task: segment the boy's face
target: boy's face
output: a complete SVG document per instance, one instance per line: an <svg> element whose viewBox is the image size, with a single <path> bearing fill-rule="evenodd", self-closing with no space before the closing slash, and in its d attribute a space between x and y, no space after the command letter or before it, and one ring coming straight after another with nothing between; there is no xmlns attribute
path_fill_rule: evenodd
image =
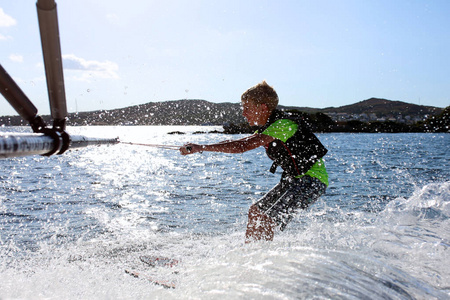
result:
<svg viewBox="0 0 450 300"><path fill-rule="evenodd" d="M248 100L244 100L246 101L242 101L242 107L243 111L242 114L247 120L250 125L263 125L266 123L267 119L266 114L267 116L267 105L263 104L257 104L252 101Z"/></svg>

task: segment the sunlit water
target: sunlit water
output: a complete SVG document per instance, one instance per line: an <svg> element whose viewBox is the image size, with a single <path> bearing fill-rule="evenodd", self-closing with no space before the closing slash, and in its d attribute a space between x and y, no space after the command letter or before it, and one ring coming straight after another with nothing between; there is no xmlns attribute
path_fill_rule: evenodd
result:
<svg viewBox="0 0 450 300"><path fill-rule="evenodd" d="M262 149L236 155L205 153L183 157L176 151L121 144L110 146L90 147L51 157L39 156L0 160L0 298L41 299L341 299L450 299L450 134L320 134L319 138L329 150L326 159L331 184L326 194L308 210L300 213L283 233L278 233L274 241L244 245L244 237L248 207L278 182L280 175L268 172L270 162ZM100 137L119 137L123 141L143 143L181 145L187 142L207 143L242 137L217 134L193 134L196 130L210 131L212 127L72 127L68 133ZM140 262L139 255L168 256L182 260L176 268L152 268ZM125 274L124 269L136 270L176 283L176 289L167 289ZM186 135L168 135L167 131L185 131ZM2 132L23 128L1 128Z"/></svg>

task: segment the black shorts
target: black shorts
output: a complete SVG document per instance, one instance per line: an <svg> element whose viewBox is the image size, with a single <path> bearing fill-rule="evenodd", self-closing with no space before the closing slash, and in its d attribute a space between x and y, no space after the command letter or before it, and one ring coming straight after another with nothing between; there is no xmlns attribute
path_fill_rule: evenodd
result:
<svg viewBox="0 0 450 300"><path fill-rule="evenodd" d="M254 204L264 213L270 217L279 225L281 225L280 229L283 230L292 218L294 213L300 209L305 209L319 198L323 193L324 195L327 186L318 179L310 176L304 176L298 179L290 177L283 178L277 185L264 196Z"/></svg>

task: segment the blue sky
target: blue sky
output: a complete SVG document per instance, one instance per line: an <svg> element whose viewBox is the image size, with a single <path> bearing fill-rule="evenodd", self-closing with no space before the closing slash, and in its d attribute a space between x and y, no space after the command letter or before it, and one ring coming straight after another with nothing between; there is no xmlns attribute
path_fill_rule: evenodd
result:
<svg viewBox="0 0 450 300"><path fill-rule="evenodd" d="M177 0L155 1L78 0L74 1L57 1L68 112L118 108L148 102L183 99L203 99L214 102L239 102L242 92L264 79L278 91L280 104L323 108L351 104L373 97L441 107L450 106L450 1L400 0L280 1L249 1ZM38 108L40 114L49 114L49 109L36 9L35 0L21 0L0 2L0 62ZM0 103L0 115L16 114L4 98Z"/></svg>

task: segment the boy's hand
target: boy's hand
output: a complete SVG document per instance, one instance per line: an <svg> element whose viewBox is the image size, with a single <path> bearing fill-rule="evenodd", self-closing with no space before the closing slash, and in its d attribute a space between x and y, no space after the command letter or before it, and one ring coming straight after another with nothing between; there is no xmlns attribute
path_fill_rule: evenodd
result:
<svg viewBox="0 0 450 300"><path fill-rule="evenodd" d="M182 148L181 146L179 150L182 155L186 155L195 153L202 152L203 150L202 146L197 144L185 144Z"/></svg>

